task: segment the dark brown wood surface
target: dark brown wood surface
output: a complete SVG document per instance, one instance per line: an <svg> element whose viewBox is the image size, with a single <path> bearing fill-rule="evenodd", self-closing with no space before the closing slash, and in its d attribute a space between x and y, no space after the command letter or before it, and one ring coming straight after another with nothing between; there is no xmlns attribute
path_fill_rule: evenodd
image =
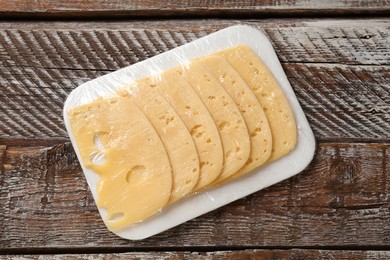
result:
<svg viewBox="0 0 390 260"><path fill-rule="evenodd" d="M160 20L60 21L0 21L0 254L0 258L22 257L28 259L110 258L170 259L389 259L390 248L390 19L381 17L359 18L252 19L248 20L218 19L182 19L188 17L242 17L318 15L385 15L390 9L387 1L238 1L179 2L181 3L144 1L128 3L121 1L66 1L0 1L0 18L21 15L28 17L106 17L135 16L176 18ZM121 239L107 231L101 220L62 122L62 107L66 97L74 88L86 81L153 56L228 26L242 23L259 28L269 37L297 96L313 129L318 143L315 158L308 168L299 175L143 241L129 241ZM95 253L117 253L108 255L95 255Z"/></svg>
<svg viewBox="0 0 390 260"><path fill-rule="evenodd" d="M0 244L5 252L28 251L34 248L51 251L58 248L62 250L74 248L99 251L108 248L127 250L134 248L146 250L150 249L198 247L211 250L215 248L278 247L334 247L347 248L351 247L364 248L369 246L386 249L390 242L390 175L388 171L390 162L390 144L357 144L325 143L318 146L316 156L307 170L292 178L167 231L153 237L140 241L125 241L108 232L100 218L81 171L78 162L70 143L50 147L10 147L3 151L3 170L0 182L2 186L0 206L3 210L0 214L0 228L3 232L0 236Z"/></svg>
<svg viewBox="0 0 390 260"><path fill-rule="evenodd" d="M388 0L352 0L348 1L330 0L325 1L319 0L243 0L193 1L189 0L179 1L160 0L162 1L142 0L131 1L129 0L75 0L63 1L51 0L41 1L15 0L13 1L0 1L0 15L7 17L40 17L44 18L51 17L73 18L86 17L93 17L97 18L108 17L179 17L222 17L231 16L235 17L250 16L277 16L328 15L384 15L390 13L390 6Z"/></svg>

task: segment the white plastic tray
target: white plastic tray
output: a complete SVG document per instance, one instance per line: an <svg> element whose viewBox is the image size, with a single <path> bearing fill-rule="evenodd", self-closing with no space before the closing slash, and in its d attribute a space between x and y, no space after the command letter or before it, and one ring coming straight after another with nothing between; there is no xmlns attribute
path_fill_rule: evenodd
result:
<svg viewBox="0 0 390 260"><path fill-rule="evenodd" d="M241 198L295 175L305 169L312 159L315 151L315 140L311 129L276 55L271 44L265 35L258 30L248 26L239 25L227 28L151 58L82 84L70 93L64 105L64 121L71 140L80 161L81 157L73 136L68 118L66 114L68 110L76 106L90 102L99 96L106 96L114 93L115 89L142 77L153 75L197 57L203 56L240 44L248 45L259 55L272 72L281 86L292 107L298 129L298 141L294 150L286 156L274 162L259 168L246 176L217 188L212 189L182 200L162 210L162 212L140 223L114 233L123 238L135 240L146 238L171 228ZM97 197L96 188L99 176L88 168L82 167L95 201ZM100 214L103 218L107 212L99 209Z"/></svg>

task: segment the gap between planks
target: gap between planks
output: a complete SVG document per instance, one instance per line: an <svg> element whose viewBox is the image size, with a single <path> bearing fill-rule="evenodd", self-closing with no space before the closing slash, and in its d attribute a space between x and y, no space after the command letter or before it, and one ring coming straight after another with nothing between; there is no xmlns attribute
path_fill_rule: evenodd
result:
<svg viewBox="0 0 390 260"><path fill-rule="evenodd" d="M371 251L375 252L388 251L390 255L390 246L380 246L372 245L370 246L193 246L177 247L173 246L163 247L130 247L132 248L117 246L107 247L103 246L99 247L80 247L82 248L74 247L42 248L36 247L19 249L21 248L14 248L0 249L0 255L50 255L54 254L58 255L81 254L118 254L132 252L147 252L151 253L168 252L174 253L177 252L188 252L207 253L230 252L249 250L300 250L305 251L310 250L333 251Z"/></svg>
<svg viewBox="0 0 390 260"><path fill-rule="evenodd" d="M191 17L202 18L209 17L224 18L228 17L232 18L237 17L263 17L326 16L373 15L384 15L389 13L390 9L386 0L365 0L346 1L330 0L326 1L314 0L297 0L293 1L285 0L236 1L231 0L223 1L203 1L200 3L197 1L182 1L174 2L165 0L163 1L138 1L134 3L127 1L114 0L109 2L103 0L89 1L57 1L51 0L37 3L26 0L16 0L14 1L7 1L0 4L0 14L5 18L17 17L26 18L30 17L41 18L77 18L81 19L90 18L121 18L125 17L162 18L174 18Z"/></svg>
<svg viewBox="0 0 390 260"><path fill-rule="evenodd" d="M70 143L70 139L65 137L38 138L16 138L8 137L4 138L0 137L0 156L1 154L1 146L3 146L4 152L7 148L28 147L41 147L41 148L58 146L59 145L63 145L67 143ZM375 139L367 138L323 138L316 138L317 144L340 144L344 143L355 144L390 144L390 138L379 138Z"/></svg>

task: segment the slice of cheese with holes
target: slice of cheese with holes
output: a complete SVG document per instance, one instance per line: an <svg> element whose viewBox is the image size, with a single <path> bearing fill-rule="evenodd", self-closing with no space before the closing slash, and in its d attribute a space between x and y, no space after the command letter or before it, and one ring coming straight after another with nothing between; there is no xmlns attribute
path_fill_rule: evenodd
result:
<svg viewBox="0 0 390 260"><path fill-rule="evenodd" d="M200 174L198 184L194 187L194 191L200 190L215 180L219 176L222 171L223 163L223 152L220 137L216 126L210 114L194 90L184 81L180 80L180 76L175 70L168 70L154 78L146 78L140 81L145 83L156 90L164 97L177 113L183 121L190 133L197 149L200 163Z"/></svg>
<svg viewBox="0 0 390 260"><path fill-rule="evenodd" d="M116 230L141 221L155 214L165 206L170 198L172 185L172 172L168 156L162 141L144 114L127 98L119 97L105 98L100 98L91 103L74 108L68 112L74 138L79 149L84 166L90 168L100 176L97 188L97 207L106 209L108 213L105 222L110 230ZM97 157L105 160L96 161Z"/></svg>
<svg viewBox="0 0 390 260"><path fill-rule="evenodd" d="M128 96L141 110L147 117L157 132L164 144L170 160L173 173L173 184L171 197L169 203L174 202L188 194L198 182L199 174L199 159L195 145L189 132L181 119L165 99L156 91L141 83L134 83L118 91L118 94L122 96Z"/></svg>
<svg viewBox="0 0 390 260"><path fill-rule="evenodd" d="M247 128L244 119L235 103L226 91L216 79L198 62L192 62L185 66L176 68L197 93L203 102L213 118L219 130L224 154L224 166L222 174L214 182L223 181L235 173L244 166L248 159L250 154L250 140Z"/></svg>
<svg viewBox="0 0 390 260"><path fill-rule="evenodd" d="M263 107L268 119L271 128L273 139L273 147L269 161L275 160L287 154L295 147L297 140L297 129L293 113L286 97L272 74L266 66L249 47L242 45L237 46L217 53L217 55L221 55L225 57L231 65L241 76L250 87Z"/></svg>
<svg viewBox="0 0 390 260"><path fill-rule="evenodd" d="M268 120L261 105L249 87L236 71L228 63L225 58L216 55L212 55L194 62L200 62L221 84L232 98L239 109L244 119L250 135L251 149L250 155L248 160L244 166L239 171L233 175L229 179L238 177L245 174L266 162L271 155L272 147L272 136L268 121Z"/></svg>

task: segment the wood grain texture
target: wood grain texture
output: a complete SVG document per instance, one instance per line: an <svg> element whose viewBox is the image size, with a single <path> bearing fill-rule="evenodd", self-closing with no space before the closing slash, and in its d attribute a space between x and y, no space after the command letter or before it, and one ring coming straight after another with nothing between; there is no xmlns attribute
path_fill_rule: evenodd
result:
<svg viewBox="0 0 390 260"><path fill-rule="evenodd" d="M343 250L339 251L331 250L307 250L293 249L291 250L249 250L227 251L205 252L190 252L186 251L182 252L138 252L128 253L106 254L84 254L44 255L12 255L4 256L4 259L32 260L36 259L43 260L49 259L55 260L90 259L88 260L101 259L111 260L120 259L143 259L147 260L151 259L170 260L196 259L199 260L228 260L233 259L237 260L260 259L264 260L285 259L290 259L294 260L303 259L309 259L313 260L320 259L359 260L386 260L390 258L390 251L359 251Z"/></svg>
<svg viewBox="0 0 390 260"><path fill-rule="evenodd" d="M300 174L276 185L230 204L151 238L141 241L127 241L119 238L107 231L99 216L70 143L51 147L8 147L4 150L0 178L0 253L16 252L20 254L31 252L48 252L44 250L74 250L94 252L107 249L114 250L156 250L182 248L201 248L208 250L215 248L308 247L350 247L358 248L380 247L385 250L390 248L390 144L320 144L314 159L310 166Z"/></svg>
<svg viewBox="0 0 390 260"><path fill-rule="evenodd" d="M67 140L62 118L62 107L65 99L72 89L86 81L153 56L196 39L214 31L237 23L229 21L195 21L169 21L150 22L76 23L3 23L0 30L0 117L3 122L0 126L0 143L8 145L49 145L61 143ZM390 54L390 32L388 20L329 20L325 22L316 20L296 20L283 22L265 21L245 22L264 31L272 41L289 79L314 130L317 140L324 141L371 142L381 140L390 141L390 86L389 82Z"/></svg>
<svg viewBox="0 0 390 260"><path fill-rule="evenodd" d="M141 0L133 1L127 0L123 1L117 0L110 1L104 0L81 0L59 1L52 0L46 1L39 1L18 0L14 1L2 1L0 4L0 15L8 17L22 16L37 17L100 17L162 17L199 16L204 17L249 16L259 15L264 16L322 15L375 14L384 14L389 13L390 9L388 0L360 0L346 1L330 0L326 1L314 0L307 1L303 0L245 0L235 1L231 0L217 1L172 1L168 0L160 1Z"/></svg>
<svg viewBox="0 0 390 260"><path fill-rule="evenodd" d="M21 65L18 60L23 59L19 55L35 54L42 59L42 64L35 62L36 66L48 64L47 58L55 58L58 65L68 65L61 58L65 50L74 54L84 51L86 55L93 51L97 52L103 48L107 53L93 53L98 55L119 56L130 60L125 60L123 64L106 64L114 58L98 62L91 57L86 58L82 55L76 59L79 64L81 59L84 61L78 69L107 69L107 65L116 66L127 65L137 62L227 27L240 24L246 24L258 28L267 34L274 46L281 60L287 62L306 62L339 63L353 65L390 65L390 55L388 51L390 40L389 30L390 24L389 19L292 19L238 20L204 20L180 20L140 21L134 20L115 22L36 22L32 23L20 22L0 22L3 41L7 41L15 52L13 57L18 59L14 62L7 65ZM37 46L27 46L34 49L20 49L12 44L24 44L28 37ZM125 49L138 47L138 51ZM43 50L38 50L32 47L39 47ZM53 51L59 52L55 57ZM7 36L8 33L14 33L14 35ZM79 45L82 50L77 51ZM114 47L116 52L111 52ZM62 49L56 50L62 45ZM66 49L69 44L70 50ZM67 60L75 57L71 56Z"/></svg>

